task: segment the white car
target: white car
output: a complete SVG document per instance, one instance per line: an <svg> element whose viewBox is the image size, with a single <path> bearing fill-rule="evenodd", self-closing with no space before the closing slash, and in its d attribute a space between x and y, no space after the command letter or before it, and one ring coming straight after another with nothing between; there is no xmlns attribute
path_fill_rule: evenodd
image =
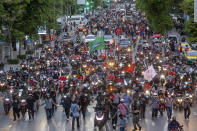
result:
<svg viewBox="0 0 197 131"><path fill-rule="evenodd" d="M85 38L85 43L87 43L95 40L95 38L96 40L95 35L87 35Z"/></svg>
<svg viewBox="0 0 197 131"><path fill-rule="evenodd" d="M111 44L115 42L114 41L112 35L104 35L104 41L106 42L110 42Z"/></svg>

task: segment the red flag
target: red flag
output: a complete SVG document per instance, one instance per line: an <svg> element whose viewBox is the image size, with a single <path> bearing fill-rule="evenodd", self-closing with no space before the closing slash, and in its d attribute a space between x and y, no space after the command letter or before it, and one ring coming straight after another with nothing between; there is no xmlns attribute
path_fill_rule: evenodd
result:
<svg viewBox="0 0 197 131"><path fill-rule="evenodd" d="M130 67L124 68L123 71L131 73L133 73L133 72L135 68L135 64L133 63Z"/></svg>
<svg viewBox="0 0 197 131"><path fill-rule="evenodd" d="M83 80L83 76L82 75L78 75L77 78L78 80L81 79Z"/></svg>
<svg viewBox="0 0 197 131"><path fill-rule="evenodd" d="M144 83L144 87L142 88L147 89L151 89L151 87L149 83Z"/></svg>
<svg viewBox="0 0 197 131"><path fill-rule="evenodd" d="M172 76L176 75L175 74L175 72L173 71L169 71L169 74Z"/></svg>
<svg viewBox="0 0 197 131"><path fill-rule="evenodd" d="M67 78L65 76L61 76L60 75L59 80L65 81Z"/></svg>
<svg viewBox="0 0 197 131"><path fill-rule="evenodd" d="M114 75L110 75L109 74L108 79L113 79L111 80L115 79L115 76Z"/></svg>

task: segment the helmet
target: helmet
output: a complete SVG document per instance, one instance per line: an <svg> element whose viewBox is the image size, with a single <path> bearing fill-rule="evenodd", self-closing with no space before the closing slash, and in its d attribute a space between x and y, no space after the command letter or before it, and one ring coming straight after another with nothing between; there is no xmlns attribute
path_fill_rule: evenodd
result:
<svg viewBox="0 0 197 131"><path fill-rule="evenodd" d="M124 99L121 99L120 102L124 102Z"/></svg>
<svg viewBox="0 0 197 131"><path fill-rule="evenodd" d="M189 94L187 92L186 97L187 98L189 98Z"/></svg>
<svg viewBox="0 0 197 131"><path fill-rule="evenodd" d="M157 93L153 93L153 96L157 96Z"/></svg>
<svg viewBox="0 0 197 131"><path fill-rule="evenodd" d="M174 116L173 115L172 120L176 120L176 116Z"/></svg>

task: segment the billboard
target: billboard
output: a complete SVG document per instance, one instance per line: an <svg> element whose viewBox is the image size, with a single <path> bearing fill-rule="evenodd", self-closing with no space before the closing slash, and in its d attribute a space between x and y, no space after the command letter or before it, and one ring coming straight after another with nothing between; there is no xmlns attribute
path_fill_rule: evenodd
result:
<svg viewBox="0 0 197 131"><path fill-rule="evenodd" d="M77 0L77 4L80 5L85 5L86 1L85 3L85 0Z"/></svg>
<svg viewBox="0 0 197 131"><path fill-rule="evenodd" d="M194 22L197 22L197 0L194 0Z"/></svg>
<svg viewBox="0 0 197 131"><path fill-rule="evenodd" d="M46 25L38 27L38 33L39 35L46 34L47 34L46 31Z"/></svg>

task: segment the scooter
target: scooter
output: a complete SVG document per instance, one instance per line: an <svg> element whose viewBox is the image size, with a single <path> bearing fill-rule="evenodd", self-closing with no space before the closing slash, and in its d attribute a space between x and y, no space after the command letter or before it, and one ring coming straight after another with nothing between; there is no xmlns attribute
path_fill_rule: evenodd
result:
<svg viewBox="0 0 197 131"><path fill-rule="evenodd" d="M94 122L94 126L95 128L98 127L99 129L100 131L105 124L106 122L107 121L105 112L101 109L100 110L97 106L96 108L98 108L96 110Z"/></svg>
<svg viewBox="0 0 197 131"><path fill-rule="evenodd" d="M21 102L20 108L23 118L25 117L25 113L27 112L27 104L25 99L22 99Z"/></svg>
<svg viewBox="0 0 197 131"><path fill-rule="evenodd" d="M10 99L9 98L5 98L4 101L4 109L6 116L9 112L11 107Z"/></svg>

